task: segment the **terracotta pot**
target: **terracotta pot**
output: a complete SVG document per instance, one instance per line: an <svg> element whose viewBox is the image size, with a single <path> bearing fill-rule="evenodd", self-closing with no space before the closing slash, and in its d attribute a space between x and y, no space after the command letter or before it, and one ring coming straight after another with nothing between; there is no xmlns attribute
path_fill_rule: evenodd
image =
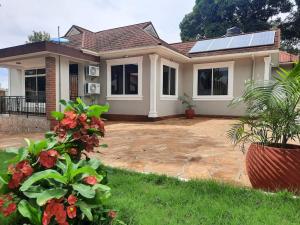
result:
<svg viewBox="0 0 300 225"><path fill-rule="evenodd" d="M246 157L246 169L251 183L254 188L261 189L268 191L288 190L295 193L300 193L300 146L294 145L288 145L288 149L284 148L280 148L264 146L254 143L249 147Z"/></svg>
<svg viewBox="0 0 300 225"><path fill-rule="evenodd" d="M186 109L185 112L186 118L189 119L193 119L195 115L195 113L194 109Z"/></svg>

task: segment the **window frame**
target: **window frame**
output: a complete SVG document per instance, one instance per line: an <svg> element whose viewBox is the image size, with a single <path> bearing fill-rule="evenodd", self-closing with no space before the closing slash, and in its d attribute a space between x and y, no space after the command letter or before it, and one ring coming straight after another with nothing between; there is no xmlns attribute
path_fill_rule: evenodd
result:
<svg viewBox="0 0 300 225"><path fill-rule="evenodd" d="M179 68L179 64L163 58L161 58L161 63L160 70L161 68L160 77L160 100L178 100L178 86ZM175 73L175 95L164 95L163 92L163 67L165 66L169 66L167 67L172 68L176 70Z"/></svg>
<svg viewBox="0 0 300 225"><path fill-rule="evenodd" d="M44 77L45 79L45 96L44 96L46 100L46 91L47 87L46 82L46 68L44 67L39 67L35 68L31 68L25 69L23 70L24 76L24 95L27 100L26 91L26 78L34 77L35 79L36 85L36 89L35 93L37 94L39 92L38 89L38 77ZM26 71L30 71L31 70L35 70L36 72L36 74L30 75L26 75ZM45 70L45 73L43 74L37 74L38 70ZM44 103L43 101L42 103Z"/></svg>
<svg viewBox="0 0 300 225"><path fill-rule="evenodd" d="M107 60L106 62L107 66L107 94L106 99L109 100L143 100L142 89L142 84L143 84L142 80L142 76L143 66L142 68L143 60L143 56L139 56L141 57L134 57L118 59ZM138 66L138 94L125 94L125 89L123 94L116 95L112 94L111 93L111 68L112 66L123 65L123 66L129 64L137 64Z"/></svg>
<svg viewBox="0 0 300 225"><path fill-rule="evenodd" d="M232 100L233 98L233 90L234 70L234 61L230 61L226 62L211 63L201 64L194 64L193 73L193 100L208 100L206 101L213 100ZM198 70L203 69L215 69L217 68L228 68L228 90L227 95L198 95Z"/></svg>

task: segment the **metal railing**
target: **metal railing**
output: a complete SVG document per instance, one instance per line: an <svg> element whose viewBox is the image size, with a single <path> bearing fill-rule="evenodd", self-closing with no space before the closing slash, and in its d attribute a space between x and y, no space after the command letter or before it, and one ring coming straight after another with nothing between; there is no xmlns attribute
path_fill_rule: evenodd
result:
<svg viewBox="0 0 300 225"><path fill-rule="evenodd" d="M36 96L38 97L12 96L0 96L0 114L14 114L18 115L35 116L45 116L46 114L46 100L44 96L42 97Z"/></svg>

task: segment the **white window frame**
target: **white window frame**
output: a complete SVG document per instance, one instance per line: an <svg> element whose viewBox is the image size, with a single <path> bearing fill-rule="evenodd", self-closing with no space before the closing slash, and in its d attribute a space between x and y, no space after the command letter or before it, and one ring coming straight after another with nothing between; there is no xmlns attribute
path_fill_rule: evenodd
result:
<svg viewBox="0 0 300 225"><path fill-rule="evenodd" d="M178 100L178 84L179 64L163 58L161 58L161 69L160 78L161 76L160 83L160 100ZM175 75L175 95L164 95L163 92L163 66L167 66L175 69L176 70Z"/></svg>
<svg viewBox="0 0 300 225"><path fill-rule="evenodd" d="M142 69L143 56L139 56L141 57L134 57L118 59L106 60L107 66L107 100L143 100L142 89L142 83L143 85L142 79L142 75L143 67ZM137 64L138 66L138 94L132 95L125 94L121 95L112 95L111 92L111 67L117 65L125 65L127 64Z"/></svg>
<svg viewBox="0 0 300 225"><path fill-rule="evenodd" d="M232 100L233 98L233 90L234 70L234 61L230 61L226 62L211 63L203 64L195 64L193 70L193 100L202 100L206 101L213 100ZM228 94L226 95L198 95L198 70L201 69L213 69L215 68L228 68Z"/></svg>

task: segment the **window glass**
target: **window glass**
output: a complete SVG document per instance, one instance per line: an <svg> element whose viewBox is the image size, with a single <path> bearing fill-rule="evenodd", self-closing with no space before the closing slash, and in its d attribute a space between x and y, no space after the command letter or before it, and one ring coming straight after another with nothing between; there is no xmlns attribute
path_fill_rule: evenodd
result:
<svg viewBox="0 0 300 225"><path fill-rule="evenodd" d="M45 74L45 69L37 69L33 70L26 70L25 73L25 93L26 101L29 102L45 102L46 81Z"/></svg>
<svg viewBox="0 0 300 225"><path fill-rule="evenodd" d="M171 68L170 73L171 71L170 78L170 95L175 95L176 93L176 89L175 91L176 87L176 70L173 68Z"/></svg>
<svg viewBox="0 0 300 225"><path fill-rule="evenodd" d="M169 95L169 67L164 65L163 68L163 95Z"/></svg>
<svg viewBox="0 0 300 225"><path fill-rule="evenodd" d="M129 65L125 65L125 94L138 94L138 65L134 64L127 64Z"/></svg>
<svg viewBox="0 0 300 225"><path fill-rule="evenodd" d="M213 95L227 95L228 93L228 69L226 68L215 68L213 71Z"/></svg>
<svg viewBox="0 0 300 225"><path fill-rule="evenodd" d="M211 95L212 83L212 69L200 69L202 70L198 70L198 95Z"/></svg>
<svg viewBox="0 0 300 225"><path fill-rule="evenodd" d="M36 75L36 71L37 72L34 68L33 70L26 70L25 72L25 76L27 76Z"/></svg>
<svg viewBox="0 0 300 225"><path fill-rule="evenodd" d="M163 91L162 89L163 95L176 95L176 69L168 66L163 65Z"/></svg>
<svg viewBox="0 0 300 225"><path fill-rule="evenodd" d="M111 94L115 95L122 94L123 94L123 65L116 65L111 67Z"/></svg>
<svg viewBox="0 0 300 225"><path fill-rule="evenodd" d="M79 74L78 71L78 64L70 64L69 67L69 74L72 75L78 75Z"/></svg>
<svg viewBox="0 0 300 225"><path fill-rule="evenodd" d="M46 73L45 69L37 69L37 75L45 75Z"/></svg>
<svg viewBox="0 0 300 225"><path fill-rule="evenodd" d="M228 68L216 68L212 69L202 69L198 70L198 86L197 91L198 95L228 95Z"/></svg>

